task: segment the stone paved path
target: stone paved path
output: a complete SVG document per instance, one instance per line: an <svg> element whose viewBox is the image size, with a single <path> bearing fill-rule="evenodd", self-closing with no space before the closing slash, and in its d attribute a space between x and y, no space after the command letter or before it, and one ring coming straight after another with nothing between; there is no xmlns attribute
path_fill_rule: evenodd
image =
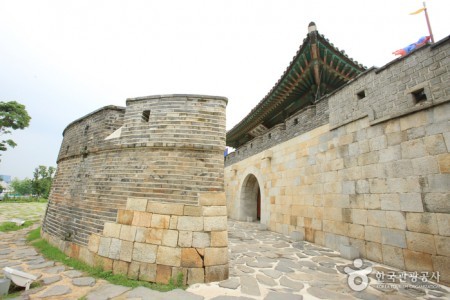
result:
<svg viewBox="0 0 450 300"><path fill-rule="evenodd" d="M256 223L229 221L230 269L230 277L227 281L204 284L197 284L190 287L185 291L179 290L163 293L140 287L134 289L111 284L103 280L96 280L76 270L69 270L63 265L46 260L25 242L25 236L31 228L9 233L0 233L0 269L6 266L25 271L39 276L43 283L41 287L23 293L18 299L78 299L84 296L88 299L96 300L107 299L123 300L128 299L159 299L202 300L263 299L268 300L303 299L450 299L450 289L444 286L436 285L426 288L420 285L420 280L414 283L408 278L406 283L392 284L388 282L384 285L377 282L374 272L394 272L400 275L399 270L366 261L362 268L370 267L374 270L369 276L370 284L368 288L361 292L352 291L347 284L347 275L344 270L345 267L355 268L352 262L340 257L337 252L305 242L292 241L283 235L267 231L260 231ZM4 213L0 209L0 216Z"/></svg>

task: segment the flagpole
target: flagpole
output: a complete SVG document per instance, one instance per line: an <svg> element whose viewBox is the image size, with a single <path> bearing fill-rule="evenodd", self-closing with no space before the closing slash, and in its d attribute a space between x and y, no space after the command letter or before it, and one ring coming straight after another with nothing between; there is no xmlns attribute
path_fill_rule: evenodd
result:
<svg viewBox="0 0 450 300"><path fill-rule="evenodd" d="M432 32L430 23L428 15L426 5L424 1L423 4L426 20L428 28L429 34L430 34L431 42L434 43L434 38Z"/></svg>

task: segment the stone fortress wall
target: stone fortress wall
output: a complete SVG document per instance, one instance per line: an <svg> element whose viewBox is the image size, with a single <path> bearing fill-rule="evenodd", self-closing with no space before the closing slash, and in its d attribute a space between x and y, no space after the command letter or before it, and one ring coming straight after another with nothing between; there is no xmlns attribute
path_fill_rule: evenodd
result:
<svg viewBox="0 0 450 300"><path fill-rule="evenodd" d="M406 57L397 59L383 67L370 69L336 91L289 118L285 124L281 124L237 149L226 158L225 183L228 211L230 218L243 220L256 217L256 190L261 189L261 223L271 230L289 235L292 231L300 231L306 240L338 250L341 245L351 245L357 248L362 257L410 271L425 272L440 272L441 281L450 283L450 57L450 37L435 44L421 48Z"/></svg>
<svg viewBox="0 0 450 300"><path fill-rule="evenodd" d="M169 279L181 272L188 283L222 280L228 277L227 220L223 178L223 150L225 146L225 115L227 99L222 97L191 95L167 95L127 99L126 108L107 106L71 123L66 129L58 158L58 165L42 229L45 238L71 256L81 259L92 265L99 265L116 273L127 274L130 278L167 283Z"/></svg>

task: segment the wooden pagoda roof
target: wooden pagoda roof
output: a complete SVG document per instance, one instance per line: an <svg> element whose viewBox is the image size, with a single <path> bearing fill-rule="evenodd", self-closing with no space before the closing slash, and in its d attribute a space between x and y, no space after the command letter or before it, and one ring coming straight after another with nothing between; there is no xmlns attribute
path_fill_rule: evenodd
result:
<svg viewBox="0 0 450 300"><path fill-rule="evenodd" d="M305 107L312 104L321 97L330 93L365 71L365 67L347 56L344 51L338 49L317 31L315 24L311 22L308 28L309 32L293 59L279 80L269 92L244 119L227 132L226 139L226 145L236 148L278 124L283 123L285 119Z"/></svg>

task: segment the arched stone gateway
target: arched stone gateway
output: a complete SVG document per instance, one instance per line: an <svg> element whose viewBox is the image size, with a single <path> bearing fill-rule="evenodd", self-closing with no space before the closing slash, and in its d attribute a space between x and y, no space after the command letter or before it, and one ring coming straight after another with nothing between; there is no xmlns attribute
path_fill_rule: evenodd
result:
<svg viewBox="0 0 450 300"><path fill-rule="evenodd" d="M260 186L257 179L253 174L249 174L244 180L241 191L240 196L240 200L241 206L239 218L242 220L250 221L261 220L261 197Z"/></svg>

